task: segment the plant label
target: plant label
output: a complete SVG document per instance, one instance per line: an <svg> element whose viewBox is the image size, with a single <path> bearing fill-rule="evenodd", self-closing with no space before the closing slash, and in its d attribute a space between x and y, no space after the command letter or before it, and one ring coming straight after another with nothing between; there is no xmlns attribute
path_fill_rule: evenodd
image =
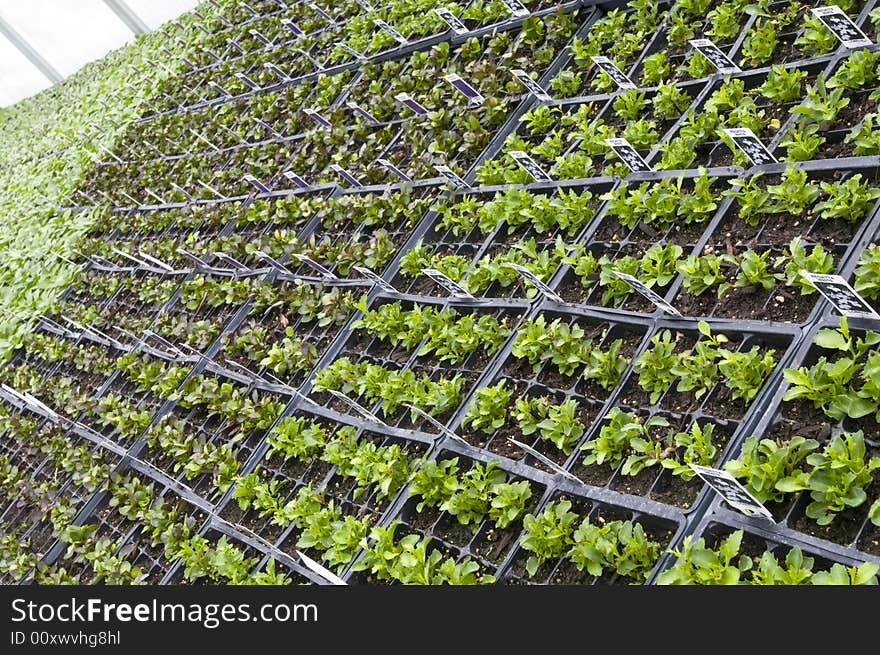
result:
<svg viewBox="0 0 880 655"><path fill-rule="evenodd" d="M514 17L521 17L528 16L530 13L528 9L517 0L501 0L502 4L507 8Z"/></svg>
<svg viewBox="0 0 880 655"><path fill-rule="evenodd" d="M228 38L226 42L232 45L238 50L240 54L244 55L248 53L238 42L238 41L232 38Z"/></svg>
<svg viewBox="0 0 880 655"><path fill-rule="evenodd" d="M378 158L377 162L389 170L405 182L412 183L412 179L401 171L401 170L388 160L383 158Z"/></svg>
<svg viewBox="0 0 880 655"><path fill-rule="evenodd" d="M802 270L799 274L811 283L843 316L875 320L880 320L880 316L849 284L845 279L838 275L822 274L817 274Z"/></svg>
<svg viewBox="0 0 880 655"><path fill-rule="evenodd" d="M216 251L211 253L217 258L223 262L229 265L234 269L240 271L249 271L250 269L245 265L229 255L218 251Z"/></svg>
<svg viewBox="0 0 880 655"><path fill-rule="evenodd" d="M626 165L632 172L651 172L652 168L629 142L623 138L611 138L604 141Z"/></svg>
<svg viewBox="0 0 880 655"><path fill-rule="evenodd" d="M320 8L320 7L313 3L308 3L309 8L310 8L316 13L323 18L329 22L335 25L335 19L326 12Z"/></svg>
<svg viewBox="0 0 880 655"><path fill-rule="evenodd" d="M385 425L377 416L360 404L350 398L346 395L336 390L328 389L327 392L333 396L340 400L360 414L369 421Z"/></svg>
<svg viewBox="0 0 880 655"><path fill-rule="evenodd" d="M338 45L341 49L350 54L358 60L360 61L364 61L368 58L364 54L355 50L344 43L340 43L336 45Z"/></svg>
<svg viewBox="0 0 880 655"><path fill-rule="evenodd" d="M778 162L775 158L757 136L749 128L731 128L723 130L733 141L736 146L743 152L754 165L760 165Z"/></svg>
<svg viewBox="0 0 880 655"><path fill-rule="evenodd" d="M249 29L249 34L260 41L265 45L270 47L274 45L272 41L263 35L262 33L255 29Z"/></svg>
<svg viewBox="0 0 880 655"><path fill-rule="evenodd" d="M279 68L275 65L269 62L265 62L262 67L272 71L276 75L283 81L286 82L291 80L291 78Z"/></svg>
<svg viewBox="0 0 880 655"><path fill-rule="evenodd" d="M564 303L563 299L529 270L523 266L518 264L507 262L506 266L515 270L527 281L537 288L540 293L550 300L559 303Z"/></svg>
<svg viewBox="0 0 880 655"><path fill-rule="evenodd" d="M258 12L245 2L241 1L241 2L237 3L248 11L254 16L257 17L261 14Z"/></svg>
<svg viewBox="0 0 880 655"><path fill-rule="evenodd" d="M573 481L584 484L581 480L561 467L538 451L524 443L508 437L507 440L522 450L564 477Z"/></svg>
<svg viewBox="0 0 880 655"><path fill-rule="evenodd" d="M427 114L428 110L414 99L407 93L401 92L394 96L395 99L406 106L418 115L423 116Z"/></svg>
<svg viewBox="0 0 880 655"><path fill-rule="evenodd" d="M294 183L298 188L306 189L310 186L302 177L291 171L283 171L283 176Z"/></svg>
<svg viewBox="0 0 880 655"><path fill-rule="evenodd" d="M431 416L419 408L407 403L402 404L436 428L440 430L441 433L465 445L469 445L464 439Z"/></svg>
<svg viewBox="0 0 880 655"><path fill-rule="evenodd" d="M668 303L659 295L636 278L630 275L616 271L612 271L618 278L624 280L632 288L666 313L674 316L681 317L682 315L677 309Z"/></svg>
<svg viewBox="0 0 880 655"><path fill-rule="evenodd" d="M303 110L305 114L311 118L316 122L324 127L332 128L332 123L321 115L318 111L308 108Z"/></svg>
<svg viewBox="0 0 880 655"><path fill-rule="evenodd" d="M243 82L252 89L256 90L260 88L259 85L246 75L243 73L235 73L234 76L235 77Z"/></svg>
<svg viewBox="0 0 880 655"><path fill-rule="evenodd" d="M360 266L352 266L352 269L359 273L365 278L373 282L374 284L387 293L399 294L399 291L369 268Z"/></svg>
<svg viewBox="0 0 880 655"><path fill-rule="evenodd" d="M538 182L545 181L552 181L553 178L540 167L528 154L523 151L509 151L508 154L528 173Z"/></svg>
<svg viewBox="0 0 880 655"><path fill-rule="evenodd" d="M525 86L529 93L541 102L548 102L552 100L551 96L534 80L522 69L512 69L511 74Z"/></svg>
<svg viewBox="0 0 880 655"><path fill-rule="evenodd" d="M281 272L288 275L293 275L293 273L287 269L287 268L274 258L262 251L258 250L254 254Z"/></svg>
<svg viewBox="0 0 880 655"><path fill-rule="evenodd" d="M243 179L252 185L260 191L266 193L271 193L271 190L263 184L254 176L250 174L244 174Z"/></svg>
<svg viewBox="0 0 880 655"><path fill-rule="evenodd" d="M469 188L469 185L449 167L445 165L435 165L434 168L438 172L454 187L463 188Z"/></svg>
<svg viewBox="0 0 880 655"><path fill-rule="evenodd" d="M305 566L322 578L334 585L341 586L347 586L348 583L317 562L308 557L299 550L295 550L300 559Z"/></svg>
<svg viewBox="0 0 880 655"><path fill-rule="evenodd" d="M443 77L444 80L449 82L463 95L468 99L470 104L475 105L480 105L485 101L484 97L465 80L458 75L453 73Z"/></svg>
<svg viewBox="0 0 880 655"><path fill-rule="evenodd" d="M618 88L625 90L636 89L637 85L632 82L626 75L626 74L617 67L610 58L602 56L592 56L591 60L616 84Z"/></svg>
<svg viewBox="0 0 880 655"><path fill-rule="evenodd" d="M320 273L324 277L328 279L339 279L333 273L307 256L299 253L294 253L290 256L305 264Z"/></svg>
<svg viewBox="0 0 880 655"><path fill-rule="evenodd" d="M360 183L351 173L341 166L337 164L332 164L328 167L349 183L355 187L359 187L362 185Z"/></svg>
<svg viewBox="0 0 880 655"><path fill-rule="evenodd" d="M353 101L347 101L345 105L363 118L368 122L374 125L380 124L379 122L372 114L362 107L357 103Z"/></svg>
<svg viewBox="0 0 880 655"><path fill-rule="evenodd" d="M694 471L733 508L748 516L758 516L775 522L770 511L740 484L733 475L726 471L698 465L690 464L690 468Z"/></svg>
<svg viewBox="0 0 880 655"><path fill-rule="evenodd" d="M371 12L374 11L374 8L370 3L365 0L356 0L357 4L367 12Z"/></svg>
<svg viewBox="0 0 880 655"><path fill-rule="evenodd" d="M467 33L468 30L464 23L447 8L436 8L432 10L439 17L450 27L455 34L459 35Z"/></svg>
<svg viewBox="0 0 880 655"><path fill-rule="evenodd" d="M300 28L290 19L285 18L280 21L282 25L286 26L289 29L298 37L304 35L304 31Z"/></svg>
<svg viewBox="0 0 880 655"><path fill-rule="evenodd" d="M449 292L453 296L471 299L475 298L462 287L442 272L436 269L430 268L426 268L421 271Z"/></svg>
<svg viewBox="0 0 880 655"><path fill-rule="evenodd" d="M709 39L693 39L688 42L708 60L716 68L719 73L725 74L741 72L741 69L736 65Z"/></svg>
<svg viewBox="0 0 880 655"><path fill-rule="evenodd" d="M866 36L845 12L836 5L812 8L811 12L834 34L844 47L851 49L872 45L872 41Z"/></svg>
<svg viewBox="0 0 880 655"><path fill-rule="evenodd" d="M407 39L403 36L389 24L385 21L380 19L373 19L373 23L378 27L387 33L400 44L407 44Z"/></svg>
<svg viewBox="0 0 880 655"><path fill-rule="evenodd" d="M208 85L215 89L222 95L226 97L232 97L232 94L230 93L224 88L215 81L208 81Z"/></svg>

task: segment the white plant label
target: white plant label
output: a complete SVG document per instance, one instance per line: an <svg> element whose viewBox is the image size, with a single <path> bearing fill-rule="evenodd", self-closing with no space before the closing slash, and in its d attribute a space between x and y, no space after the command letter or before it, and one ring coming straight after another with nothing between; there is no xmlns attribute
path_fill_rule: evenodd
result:
<svg viewBox="0 0 880 655"><path fill-rule="evenodd" d="M736 65L709 39L695 39L688 42L707 59L716 68L719 73L725 74L741 72L741 69Z"/></svg>
<svg viewBox="0 0 880 655"><path fill-rule="evenodd" d="M427 114L428 110L407 93L403 92L395 95L394 98L398 101L406 106L418 115L423 116Z"/></svg>
<svg viewBox="0 0 880 655"><path fill-rule="evenodd" d="M445 8L436 8L432 10L450 27L454 33L459 35L467 33L468 30L464 23L449 10Z"/></svg>
<svg viewBox="0 0 880 655"><path fill-rule="evenodd" d="M530 13L528 9L517 0L501 0L502 4L507 8L514 17L519 17L528 16Z"/></svg>
<svg viewBox="0 0 880 655"><path fill-rule="evenodd" d="M320 7L313 3L309 3L308 6L315 12L323 18L333 24L335 24L335 19L326 12L320 8Z"/></svg>
<svg viewBox="0 0 880 655"><path fill-rule="evenodd" d="M426 268L421 271L449 292L451 295L471 299L475 298L456 282L451 279L444 273L436 269L430 268Z"/></svg>
<svg viewBox="0 0 880 655"><path fill-rule="evenodd" d="M625 138L612 138L605 139L605 143L610 147L631 171L636 172L648 172L653 171L651 167L631 144Z"/></svg>
<svg viewBox="0 0 880 655"><path fill-rule="evenodd" d="M260 191L265 193L269 193L272 191L262 183L254 176L250 174L244 174L243 179L252 185Z"/></svg>
<svg viewBox="0 0 880 655"><path fill-rule="evenodd" d="M443 79L447 81L469 100L470 104L475 105L481 105L485 100L484 96L483 96L465 80L455 73L444 75Z"/></svg>
<svg viewBox="0 0 880 655"><path fill-rule="evenodd" d="M726 471L698 465L690 464L690 468L694 471L732 507L738 511L748 516L758 516L775 522L771 512L740 484L733 475Z"/></svg>
<svg viewBox="0 0 880 655"><path fill-rule="evenodd" d="M581 484L585 484L580 479L564 469L532 447L515 439L507 437L507 440L516 446L564 477Z"/></svg>
<svg viewBox="0 0 880 655"><path fill-rule="evenodd" d="M378 158L377 162L389 170L398 177L405 182L411 183L413 182L412 178L407 175L400 170L397 166L387 159L382 158Z"/></svg>
<svg viewBox="0 0 880 655"><path fill-rule="evenodd" d="M563 299L529 270L521 265L507 262L506 266L515 270L526 280L534 286L543 295L550 300L559 303L564 303Z"/></svg>
<svg viewBox="0 0 880 655"><path fill-rule="evenodd" d="M372 114L362 107L357 103L353 101L347 101L345 105L363 118L368 122L376 126L379 122Z"/></svg>
<svg viewBox="0 0 880 655"><path fill-rule="evenodd" d="M449 181L452 186L462 188L468 188L468 184L450 168L445 165L435 165L434 167L436 171L440 173L443 177Z"/></svg>
<svg viewBox="0 0 880 655"><path fill-rule="evenodd" d="M297 36L303 36L304 34L303 30L296 25L291 19L282 19L280 22L289 29Z"/></svg>
<svg viewBox="0 0 880 655"><path fill-rule="evenodd" d="M310 186L302 177L295 173L290 171L283 172L284 177L291 181L300 188L306 189Z"/></svg>
<svg viewBox="0 0 880 655"><path fill-rule="evenodd" d="M399 294L399 291L369 268L360 266L352 266L353 269L367 279L373 282L377 286L385 292Z"/></svg>
<svg viewBox="0 0 880 655"><path fill-rule="evenodd" d="M321 115L318 111L310 108L307 108L302 111L307 115L319 124L325 127L330 128L332 127L332 123Z"/></svg>
<svg viewBox="0 0 880 655"><path fill-rule="evenodd" d="M255 90L260 88L259 85L246 75L242 73L235 73L234 77L243 81L246 85Z"/></svg>
<svg viewBox="0 0 880 655"><path fill-rule="evenodd" d="M659 295L636 278L628 274L616 271L612 271L618 278L624 280L632 288L646 298L656 306L666 313L674 316L681 317L682 315L677 309L668 303Z"/></svg>
<svg viewBox="0 0 880 655"><path fill-rule="evenodd" d="M799 274L811 283L843 316L875 320L880 320L880 315L872 308L870 304L855 291L843 277L836 275L811 273L803 270Z"/></svg>
<svg viewBox="0 0 880 655"><path fill-rule="evenodd" d="M465 445L469 445L464 439L431 416L422 410L408 403L403 403L403 405L418 415L430 424L441 431L441 433Z"/></svg>
<svg viewBox="0 0 880 655"><path fill-rule="evenodd" d="M290 256L305 264L318 272L324 277L328 279L339 279L333 273L323 266L305 255L298 253L294 253Z"/></svg>
<svg viewBox="0 0 880 655"><path fill-rule="evenodd" d="M260 41L267 46L271 46L273 45L272 41L265 37L262 33L255 29L249 29L249 34Z"/></svg>
<svg viewBox="0 0 880 655"><path fill-rule="evenodd" d="M851 49L872 45L872 42L840 7L836 5L812 8L811 12L820 19L845 47Z"/></svg>
<svg viewBox="0 0 880 655"><path fill-rule="evenodd" d="M339 42L338 46L346 52L350 54L358 60L366 60L366 56L362 53L357 51L345 44Z"/></svg>
<svg viewBox="0 0 880 655"><path fill-rule="evenodd" d="M551 101L552 97L534 80L522 69L512 69L511 74L525 86L529 93L540 101L545 102Z"/></svg>
<svg viewBox="0 0 880 655"><path fill-rule="evenodd" d="M401 44L407 43L407 39L403 36L389 24L385 21L380 19L374 19L373 22L375 25L386 32L393 38Z"/></svg>
<svg viewBox="0 0 880 655"><path fill-rule="evenodd" d="M610 58L603 56L592 56L591 59L603 72L611 78L618 88L625 90L637 89L637 85L630 80L625 73L616 66Z"/></svg>
<svg viewBox="0 0 880 655"><path fill-rule="evenodd" d="M728 128L723 131L732 139L734 143L748 158L755 165L760 165L778 162L775 158L757 136L749 128Z"/></svg>
<svg viewBox="0 0 880 655"><path fill-rule="evenodd" d="M267 62L263 64L263 67L271 71L284 81L288 81L292 79L279 68L275 65L271 63Z"/></svg>
<svg viewBox="0 0 880 655"><path fill-rule="evenodd" d="M336 390L329 389L326 391L333 396L340 400L360 414L366 419L379 424L386 425L376 415L346 395Z"/></svg>
<svg viewBox="0 0 880 655"><path fill-rule="evenodd" d="M552 181L553 178L547 173L524 151L509 151L508 154L530 175L537 181Z"/></svg>
<svg viewBox="0 0 880 655"><path fill-rule="evenodd" d="M337 164L332 164L328 167L332 170L345 180L355 187L360 187L361 183L351 173L341 166Z"/></svg>

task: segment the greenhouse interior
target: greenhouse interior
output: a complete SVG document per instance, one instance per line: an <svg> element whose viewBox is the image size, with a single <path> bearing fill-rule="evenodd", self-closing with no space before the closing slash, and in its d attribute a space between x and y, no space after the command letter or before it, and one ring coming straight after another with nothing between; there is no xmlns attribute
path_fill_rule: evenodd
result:
<svg viewBox="0 0 880 655"><path fill-rule="evenodd" d="M0 2L0 431L0 585L877 585L880 557L880 2L785 0L225 0L152 2L113 0Z"/></svg>

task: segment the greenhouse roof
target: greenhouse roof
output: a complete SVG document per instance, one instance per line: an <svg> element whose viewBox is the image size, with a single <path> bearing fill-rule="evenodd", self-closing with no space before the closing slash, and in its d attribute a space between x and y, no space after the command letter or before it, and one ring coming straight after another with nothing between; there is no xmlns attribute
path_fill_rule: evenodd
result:
<svg viewBox="0 0 880 655"><path fill-rule="evenodd" d="M70 75L88 62L94 60L132 40L134 35L155 29L165 22L196 6L195 0L0 0L0 107L6 106L46 88Z"/></svg>

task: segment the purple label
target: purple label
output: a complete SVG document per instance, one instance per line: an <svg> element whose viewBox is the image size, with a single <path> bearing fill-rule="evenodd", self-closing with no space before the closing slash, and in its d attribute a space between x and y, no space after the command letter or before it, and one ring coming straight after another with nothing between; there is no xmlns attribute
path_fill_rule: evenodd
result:
<svg viewBox="0 0 880 655"><path fill-rule="evenodd" d="M427 109L415 100L407 93L399 93L393 97L419 115L425 115L429 112Z"/></svg>
<svg viewBox="0 0 880 655"><path fill-rule="evenodd" d="M454 87L474 104L482 104L485 100L483 96L466 81L458 75L453 73L445 76L443 79L451 83Z"/></svg>
<svg viewBox="0 0 880 655"><path fill-rule="evenodd" d="M328 128L332 128L332 123L322 116L320 113L313 109L304 109L304 113L310 117L315 121L321 125Z"/></svg>
<svg viewBox="0 0 880 655"><path fill-rule="evenodd" d="M300 36L304 35L303 30L296 25L291 19L282 19L281 23L293 32L296 36Z"/></svg>
<svg viewBox="0 0 880 655"><path fill-rule="evenodd" d="M360 187L362 185L360 183L354 176L341 166L337 164L331 164L330 168L340 176L351 184L356 187Z"/></svg>
<svg viewBox="0 0 880 655"><path fill-rule="evenodd" d="M254 176L250 174L244 174L244 179L251 184L256 188L262 192L270 194L271 190L263 184Z"/></svg>
<svg viewBox="0 0 880 655"><path fill-rule="evenodd" d="M357 103L352 101L347 101L345 104L359 115L369 122L373 124L378 124L379 122L375 117Z"/></svg>
<svg viewBox="0 0 880 655"><path fill-rule="evenodd" d="M285 178L291 181L299 187L305 189L310 186L302 177L291 171L285 171L283 174Z"/></svg>
<svg viewBox="0 0 880 655"><path fill-rule="evenodd" d="M405 174L397 167L387 159L380 158L376 161L389 170L402 180L406 182L412 182L412 178L411 178Z"/></svg>

